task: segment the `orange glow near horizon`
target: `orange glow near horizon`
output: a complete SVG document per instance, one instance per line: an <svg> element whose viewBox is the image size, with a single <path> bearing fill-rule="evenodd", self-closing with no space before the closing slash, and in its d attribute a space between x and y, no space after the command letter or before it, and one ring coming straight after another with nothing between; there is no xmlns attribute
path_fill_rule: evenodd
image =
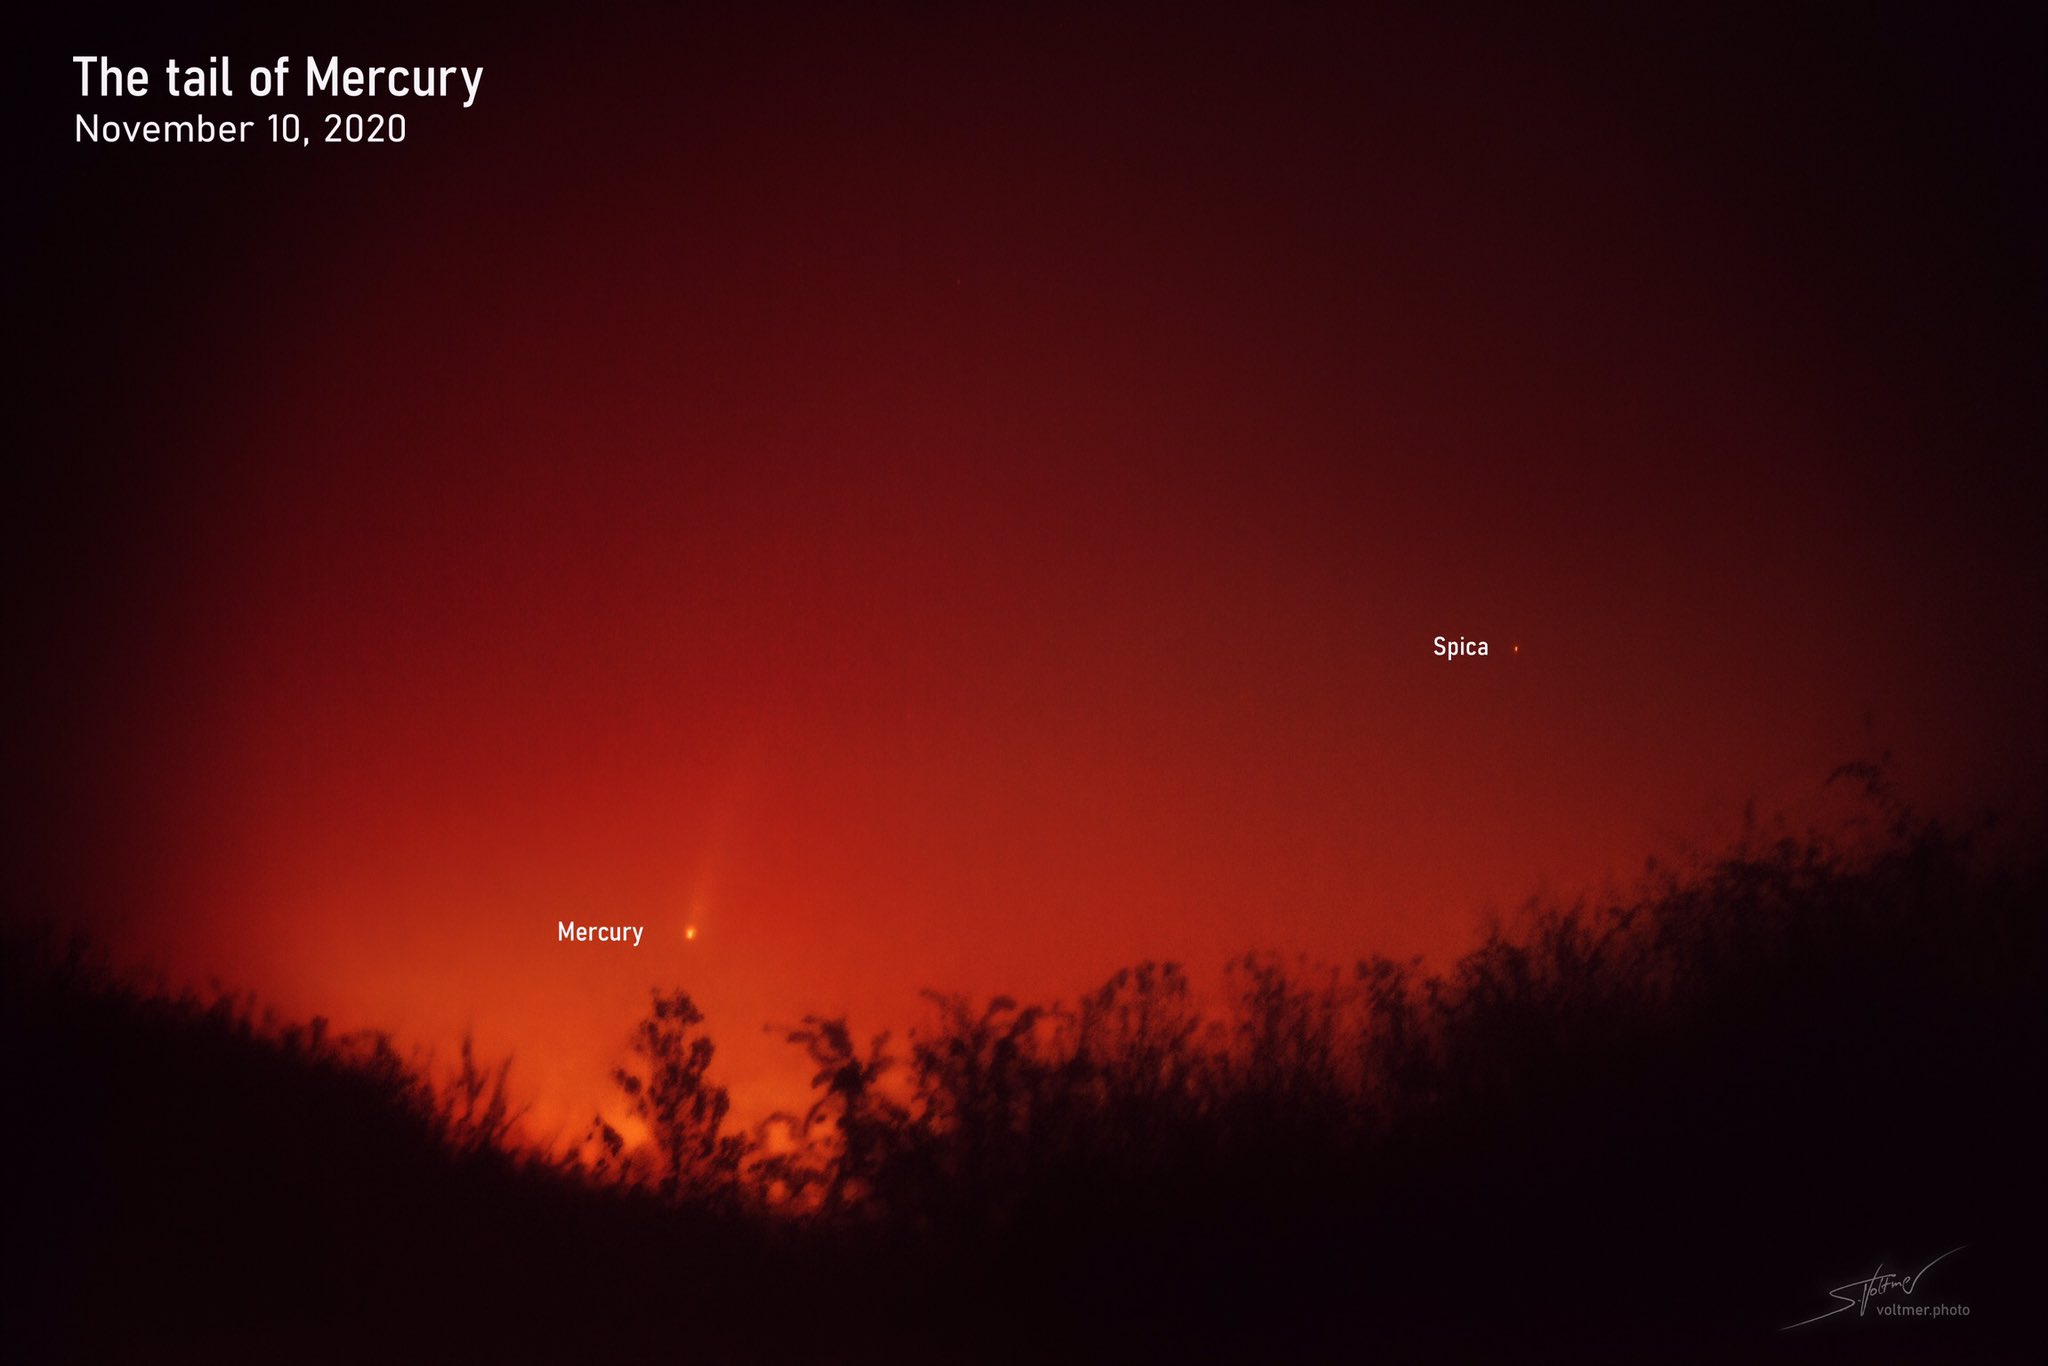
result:
<svg viewBox="0 0 2048 1366"><path fill-rule="evenodd" d="M1539 112L1479 71L1383 83L1359 129L1331 131L1360 82L1312 53L1230 85L1236 52L1164 51L1140 73L1084 70L1043 88L997 43L986 80L800 51L764 75L628 82L595 56L549 100L505 101L403 156L328 165L320 215L263 217L240 273L178 345L189 398L135 435L173 470L123 586L138 603L79 778L96 820L66 872L98 929L176 977L248 987L285 1012L512 1055L539 1132L573 1139L598 1107L651 987L684 987L705 1011L740 1118L793 1103L806 1077L777 1033L814 1011L900 1031L924 988L1069 999L1127 962L1173 958L1204 974L1249 949L1448 958L1473 943L1486 913L1632 876L1644 857L1732 830L1745 801L1797 806L1842 759L1895 743L1911 791L1932 801L1987 798L2048 746L2037 695L2047 645L2027 631L2026 499L1987 476L1964 514L1928 523L1923 485L1877 460L1914 420L1863 345L1786 275L1751 282L1754 227L1586 111ZM559 941L566 921L645 927L640 946ZM1434 636L1493 641L1491 658L1435 658ZM620 140L623 100L647 142Z"/></svg>

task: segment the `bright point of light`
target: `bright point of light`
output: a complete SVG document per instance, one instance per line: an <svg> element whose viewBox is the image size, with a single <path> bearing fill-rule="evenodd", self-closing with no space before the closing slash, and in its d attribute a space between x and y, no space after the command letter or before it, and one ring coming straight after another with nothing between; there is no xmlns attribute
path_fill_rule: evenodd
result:
<svg viewBox="0 0 2048 1366"><path fill-rule="evenodd" d="M694 940L697 936L697 928L694 924L686 927L685 932L685 940Z"/></svg>

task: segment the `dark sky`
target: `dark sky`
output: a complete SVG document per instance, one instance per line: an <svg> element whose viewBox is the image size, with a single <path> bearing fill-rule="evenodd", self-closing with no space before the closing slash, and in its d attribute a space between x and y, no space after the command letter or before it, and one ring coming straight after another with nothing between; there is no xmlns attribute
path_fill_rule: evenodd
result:
<svg viewBox="0 0 2048 1366"><path fill-rule="evenodd" d="M1648 854L1725 835L1745 799L1798 806L1839 760L1890 744L1909 792L1934 806L2011 802L2038 788L2048 729L2048 646L2043 639L2041 44L2018 20L1933 6L1878 15L1365 19L1310 7L1074 7L1000 19L930 8L713 20L646 13L275 23L216 6L175 17L45 20L24 46L9 290L22 453L14 483L22 906L78 919L178 976L220 975L294 1011L516 1050L549 1118L583 1113L650 984L686 985L711 1014L744 1107L785 1085L760 1025L820 1008L900 1024L920 986L1068 993L1143 955L1213 967L1242 949L1456 953L1487 909L1628 874ZM387 147L77 147L74 115L190 116L190 102L79 100L70 55L91 50L158 69L168 56L484 65L478 101L225 102L214 116L402 112L407 141ZM638 951L556 944L568 918L649 927ZM1488 640L1485 660L1433 658L1436 635Z"/></svg>

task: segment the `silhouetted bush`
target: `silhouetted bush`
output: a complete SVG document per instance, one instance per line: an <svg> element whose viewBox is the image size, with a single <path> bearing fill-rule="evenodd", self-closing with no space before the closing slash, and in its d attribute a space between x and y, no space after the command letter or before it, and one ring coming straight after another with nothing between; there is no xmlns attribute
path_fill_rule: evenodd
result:
<svg viewBox="0 0 2048 1366"><path fill-rule="evenodd" d="M747 1140L722 1132L730 1107L727 1091L706 1077L716 1047L699 1029L705 1019L686 992L653 993L652 1011L633 1033L631 1048L641 1070L616 1068L612 1077L625 1096L631 1113L645 1124L649 1138L643 1150L628 1152L618 1133L600 1117L593 1123L600 1142L595 1174L650 1184L665 1200L724 1204L735 1197Z"/></svg>

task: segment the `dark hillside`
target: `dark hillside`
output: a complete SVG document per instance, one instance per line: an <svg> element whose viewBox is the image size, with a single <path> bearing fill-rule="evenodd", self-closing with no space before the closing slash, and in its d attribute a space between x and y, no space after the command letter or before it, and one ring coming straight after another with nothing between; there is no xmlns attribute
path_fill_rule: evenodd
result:
<svg viewBox="0 0 2048 1366"><path fill-rule="evenodd" d="M381 1041L262 1023L245 1003L174 999L117 983L81 954L14 942L5 957L4 1047L16 1117L7 1234L28 1274L9 1297L8 1330L22 1360L554 1359L583 1351L731 1361L944 1360L1764 1359L2008 1360L2038 1344L2040 972L2043 887L2039 869L1996 868L1939 827L1900 820L1875 844L1757 836L1727 856L1613 906L1538 907L1438 978L1379 959L1340 969L1255 956L1232 965L1228 1000L1203 1006L1173 965L1141 964L1065 1006L934 997L928 1023L906 1040L865 1045L842 1020L811 1020L795 1039L818 1065L818 1103L778 1151L724 1130L712 1048L686 995L660 995L621 1080L661 1141L636 1153L595 1144L587 1165L522 1152L497 1074L469 1061L431 1080ZM1840 1306L1827 1290L1884 1269L1906 1274L1958 1245L1917 1290L1784 1333L1780 1327ZM1966 1322L1879 1317L1884 1303L1968 1303Z"/></svg>

